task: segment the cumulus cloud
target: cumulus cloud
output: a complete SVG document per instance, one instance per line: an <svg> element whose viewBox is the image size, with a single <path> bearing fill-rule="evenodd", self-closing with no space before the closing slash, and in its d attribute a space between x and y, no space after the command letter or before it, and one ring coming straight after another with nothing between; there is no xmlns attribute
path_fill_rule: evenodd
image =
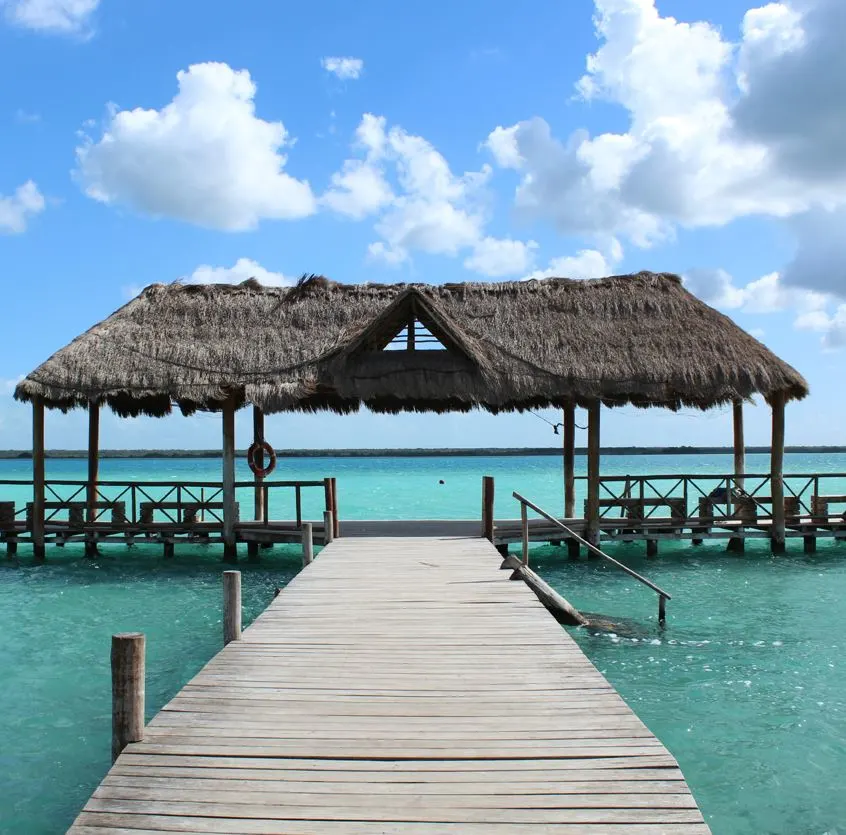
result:
<svg viewBox="0 0 846 835"><path fill-rule="evenodd" d="M26 230L29 220L43 211L45 207L45 199L34 182L30 180L22 185L10 196L4 196L0 193L0 233L19 234Z"/></svg>
<svg viewBox="0 0 846 835"><path fill-rule="evenodd" d="M583 249L575 255L553 258L546 269L533 271L526 279L539 279L552 277L582 279L588 279L608 276L614 272L616 265L621 257L621 253L614 253L607 256L598 250L590 249Z"/></svg>
<svg viewBox="0 0 846 835"><path fill-rule="evenodd" d="M490 166L461 174L454 173L441 153L425 138L409 133L399 126L388 127L385 117L365 113L356 132L353 149L359 156L345 161L340 171L333 175L330 187L320 201L334 211L356 219L374 216L374 228L380 239L368 246L368 258L393 267L408 261L413 251L451 256L467 253L464 262L467 268L490 277L520 275L530 268L537 244L508 238L500 239L484 233L488 221L486 185L491 174Z"/></svg>
<svg viewBox="0 0 846 835"><path fill-rule="evenodd" d="M91 19L101 0L0 0L0 8L8 20L17 25L35 30L74 34L85 33L89 28Z"/></svg>
<svg viewBox="0 0 846 835"><path fill-rule="evenodd" d="M177 75L179 89L174 99L160 110L113 110L98 141L89 137L77 150L77 175L89 196L104 203L122 204L149 215L173 218L206 227L234 231L254 228L263 219L297 219L314 213L317 204L308 182L294 178L284 170L288 159L282 150L292 144L283 123L260 120L255 111L256 87L247 70L237 71L222 63L195 64Z"/></svg>
<svg viewBox="0 0 846 835"><path fill-rule="evenodd" d="M627 131L593 136L581 130L564 139L556 137L545 120L538 117L492 130L485 143L496 165L522 173L514 198L518 210L553 221L561 232L586 236L618 235L642 247L673 237L676 227L719 226L745 216L760 215L782 218L846 203L846 115L841 105L846 96L846 53L839 48L846 21L846 5L840 0L800 0L764 5L745 14L740 44L730 43L716 26L707 22L685 23L660 14L653 0L595 0L598 49L588 57L586 73L577 84L577 95L587 101L598 99L618 105L628 114Z"/></svg>
<svg viewBox="0 0 846 835"><path fill-rule="evenodd" d="M270 271L252 259L246 258L239 258L232 267L214 267L210 265L201 265L196 268L191 275L182 279L184 283L197 284L209 284L214 283L237 284L252 278L267 286L291 286L296 283L296 279L283 275L285 274Z"/></svg>
<svg viewBox="0 0 846 835"><path fill-rule="evenodd" d="M364 64L363 60L359 58L349 57L324 57L321 61L321 66L328 72L343 80L355 80L359 78L363 70Z"/></svg>
<svg viewBox="0 0 846 835"><path fill-rule="evenodd" d="M485 237L474 245L473 253L465 259L464 264L466 268L490 277L501 277L519 275L530 269L539 245L534 241L525 242L512 239L499 239L492 237Z"/></svg>

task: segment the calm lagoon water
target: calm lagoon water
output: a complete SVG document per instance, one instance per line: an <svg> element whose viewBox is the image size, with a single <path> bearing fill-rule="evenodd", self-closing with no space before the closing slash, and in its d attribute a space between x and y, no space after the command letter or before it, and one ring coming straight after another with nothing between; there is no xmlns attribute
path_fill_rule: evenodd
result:
<svg viewBox="0 0 846 835"><path fill-rule="evenodd" d="M659 559L646 561L641 545L618 545L611 552L673 593L665 632L657 629L655 596L616 571L593 562L570 563L551 547L533 548L532 561L541 573L579 608L611 617L621 625L614 634L572 631L587 654L677 757L715 833L807 835L846 831L846 796L840 788L846 763L846 606L846 546L821 541L818 554L805 557L795 543L787 556L774 558L763 542L750 545L745 556L726 555L720 544L663 546ZM4 778L0 804L0 833L62 833L109 766L109 642L112 632L142 630L148 635L148 712L153 714L211 657L221 644L219 554L201 546L178 549L176 559L163 563L159 547L114 547L93 563L84 559L79 546L50 550L50 564L35 567L22 547L19 564L0 563L0 771ZM550 509L561 506L560 459L550 458L362 459L301 459L282 462L274 477L306 479L337 476L341 514L346 518L478 517L481 475L497 476L497 515L517 515L510 491L517 489ZM245 615L252 620L300 567L299 549L279 546L257 566L242 565ZM102 465L102 479L216 480L220 463L210 460L106 461ZM603 473L718 473L730 469L729 456L639 456L605 458ZM788 455L787 470L794 472L846 472L846 455ZM84 478L83 461L48 461L48 478ZM29 477L28 462L0 462L0 479ZM304 502L306 515L316 515L322 498L318 491ZM748 471L765 472L766 458L750 455ZM272 514L291 515L280 494ZM0 486L0 499L13 497Z"/></svg>

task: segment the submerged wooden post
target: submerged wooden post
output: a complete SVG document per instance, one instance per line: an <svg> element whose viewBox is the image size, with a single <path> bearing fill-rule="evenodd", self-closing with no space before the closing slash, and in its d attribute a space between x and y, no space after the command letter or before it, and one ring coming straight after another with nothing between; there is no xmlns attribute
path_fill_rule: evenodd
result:
<svg viewBox="0 0 846 835"><path fill-rule="evenodd" d="M33 448L32 452L33 472L33 491L32 536L34 558L38 563L45 560L45 467L44 424L45 416L44 403L39 397L33 401Z"/></svg>
<svg viewBox="0 0 846 835"><path fill-rule="evenodd" d="M254 519L258 522L266 522L265 513L263 476L256 474L254 476ZM254 405L253 408L253 443L260 443L264 441L264 413L260 408ZM257 453L256 464L260 467L264 467L264 452L261 450Z"/></svg>
<svg viewBox="0 0 846 835"><path fill-rule="evenodd" d="M312 563L313 559L313 531L311 522L304 522L302 526L303 561L304 567Z"/></svg>
<svg viewBox="0 0 846 835"><path fill-rule="evenodd" d="M571 519L575 517L575 407L572 403L563 408L563 436L562 440L563 448L564 498L564 518Z"/></svg>
<svg viewBox="0 0 846 835"><path fill-rule="evenodd" d="M734 452L734 481L737 488L743 489L745 481L745 445L744 436L743 405L742 401L734 401L733 408L733 430Z"/></svg>
<svg viewBox="0 0 846 835"><path fill-rule="evenodd" d="M783 471L783 464L785 437L785 399L783 394L777 394L771 399L772 417L771 469L771 493L773 514L771 540L773 553L783 553L785 549L785 517Z"/></svg>
<svg viewBox="0 0 846 835"><path fill-rule="evenodd" d="M112 636L111 652L112 700L112 762L114 762L128 744L142 741L144 733L145 697L145 636L141 633L120 633Z"/></svg>
<svg viewBox="0 0 846 835"><path fill-rule="evenodd" d="M334 539L334 524L333 515L331 510L324 510L324 545L330 544Z"/></svg>
<svg viewBox="0 0 846 835"><path fill-rule="evenodd" d="M598 400L588 406L588 486L586 531L585 540L596 546L599 542L599 503L600 481L600 411L601 405Z"/></svg>
<svg viewBox="0 0 846 835"><path fill-rule="evenodd" d="M223 571L224 619L224 645L241 639L242 625L241 582L241 572L234 570Z"/></svg>
<svg viewBox="0 0 846 835"><path fill-rule="evenodd" d="M92 400L88 405L89 427L88 425L87 476L86 502L87 506L86 521L90 525L96 522L97 512L99 465L100 404ZM88 533L85 539L85 550L86 556L94 556L97 552L97 542L93 533Z"/></svg>
<svg viewBox="0 0 846 835"><path fill-rule="evenodd" d="M495 481L493 477L489 476L483 476L482 483L482 537L494 543L494 513Z"/></svg>
<svg viewBox="0 0 846 835"><path fill-rule="evenodd" d="M237 561L237 553L235 523L236 512L235 493L235 400L230 397L224 402L222 410L222 487L224 560L232 562Z"/></svg>
<svg viewBox="0 0 846 835"><path fill-rule="evenodd" d="M659 595L659 603L658 618L659 624L663 626L666 620L666 599L663 595Z"/></svg>

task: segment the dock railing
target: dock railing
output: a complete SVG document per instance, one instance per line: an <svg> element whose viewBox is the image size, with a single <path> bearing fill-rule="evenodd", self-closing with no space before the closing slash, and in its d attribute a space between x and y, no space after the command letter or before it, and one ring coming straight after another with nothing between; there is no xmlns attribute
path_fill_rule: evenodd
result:
<svg viewBox="0 0 846 835"><path fill-rule="evenodd" d="M616 560L582 537L565 524L547 512L531 501L515 491L512 496L520 503L521 513L522 545L522 561L528 568L529 554L529 537L528 510L531 510L566 532L569 537L578 542L592 553L621 570L655 592L658 596L658 618L660 625L666 621L666 601L672 599L670 594L649 580L622 563Z"/></svg>

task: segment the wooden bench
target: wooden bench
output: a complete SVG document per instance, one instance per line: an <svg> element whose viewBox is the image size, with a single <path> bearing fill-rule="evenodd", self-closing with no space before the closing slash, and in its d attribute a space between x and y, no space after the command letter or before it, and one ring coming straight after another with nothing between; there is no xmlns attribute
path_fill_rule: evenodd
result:
<svg viewBox="0 0 846 835"><path fill-rule="evenodd" d="M86 501L46 501L44 505L45 517L51 516L51 511L68 511L67 523L70 528L79 529L83 528L86 522L86 512L89 506ZM125 501L99 501L92 504L93 510L98 511L111 510L111 524L115 526L125 526L127 522L126 518ZM34 507L33 502L27 502L26 510L27 529L32 530ZM50 519L50 522L59 521Z"/></svg>
<svg viewBox="0 0 846 835"><path fill-rule="evenodd" d="M218 515L222 517L224 502L208 501L190 501L186 502L164 501L148 501L140 503L139 525L153 525L155 512L164 512L175 511L176 522L171 524L194 525L200 522L198 518L201 512L219 511ZM239 520L239 505L235 502L235 521Z"/></svg>
<svg viewBox="0 0 846 835"><path fill-rule="evenodd" d="M674 520L683 520L687 517L684 497L623 497L619 498L603 498L599 500L599 508L619 508L625 512L625 518L635 520L642 521L647 518L647 508L668 507L670 511L670 518ZM589 503L585 500L585 514Z"/></svg>
<svg viewBox="0 0 846 835"><path fill-rule="evenodd" d="M829 507L830 504L837 504L846 503L846 495L826 495L824 496L811 496L811 515L816 518L821 517L828 520L830 514ZM846 510L841 514L834 514L846 519Z"/></svg>
<svg viewBox="0 0 846 835"><path fill-rule="evenodd" d="M772 501L771 496L747 496L741 495L732 498L733 512L722 517L714 517L714 506L728 505L725 500L708 497L701 497L699 501L699 517L710 520L722 518L742 521L753 525L758 515L758 509L760 505L771 505ZM796 523L800 517L800 505L799 498L795 496L784 496L785 521Z"/></svg>

